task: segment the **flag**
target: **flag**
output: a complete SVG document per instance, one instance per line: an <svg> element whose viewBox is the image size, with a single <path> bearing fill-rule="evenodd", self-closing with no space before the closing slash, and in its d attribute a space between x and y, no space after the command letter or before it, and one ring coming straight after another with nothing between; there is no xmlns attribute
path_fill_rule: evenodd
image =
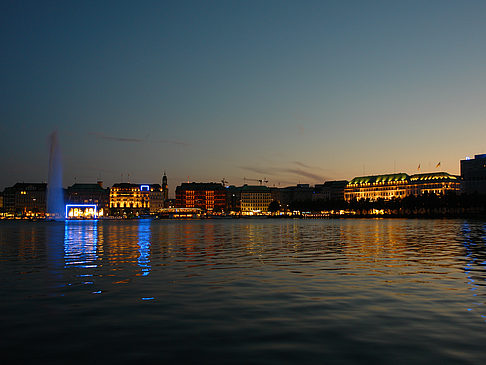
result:
<svg viewBox="0 0 486 365"><path fill-rule="evenodd" d="M440 167L441 166L441 162L438 162L436 166L436 168Z"/></svg>
<svg viewBox="0 0 486 365"><path fill-rule="evenodd" d="M417 170L420 170L421 166L420 163L417 168Z"/></svg>

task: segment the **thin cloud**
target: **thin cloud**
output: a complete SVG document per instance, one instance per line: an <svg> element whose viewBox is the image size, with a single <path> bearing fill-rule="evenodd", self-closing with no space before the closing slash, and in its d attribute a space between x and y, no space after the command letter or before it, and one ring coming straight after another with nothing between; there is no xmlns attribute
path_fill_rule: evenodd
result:
<svg viewBox="0 0 486 365"><path fill-rule="evenodd" d="M174 140L169 140L162 139L158 140L154 140L149 142L160 143L165 143L178 145L185 146L190 146L190 144L182 141Z"/></svg>
<svg viewBox="0 0 486 365"><path fill-rule="evenodd" d="M101 139L115 141L119 142L142 143L146 142L151 143L157 143L172 144L185 146L189 146L189 144L185 142L176 140L169 140L163 139L153 140L149 140L149 139L148 135L145 139L126 137L120 137L112 136L101 133L89 132L88 134L92 136L94 136Z"/></svg>
<svg viewBox="0 0 486 365"><path fill-rule="evenodd" d="M134 138L118 137L106 135L102 133L89 132L89 135L91 135L101 139L116 141L121 142L136 142L134 143L146 142L146 140L137 138Z"/></svg>
<svg viewBox="0 0 486 365"><path fill-rule="evenodd" d="M256 173L260 174L269 175L274 175L274 173L270 171L273 169L267 168L262 168L250 166L239 166L239 168L245 170Z"/></svg>
<svg viewBox="0 0 486 365"><path fill-rule="evenodd" d="M298 161L293 161L293 163L301 167L309 169L314 168L302 162Z"/></svg>
<svg viewBox="0 0 486 365"><path fill-rule="evenodd" d="M264 176L272 176L285 174L289 173L295 175L305 177L314 181L322 181L326 179L326 178L322 176L306 170L299 168L283 168L279 167L265 168L250 166L240 166L239 168Z"/></svg>
<svg viewBox="0 0 486 365"><path fill-rule="evenodd" d="M327 170L322 168L323 167L316 166L312 166L304 163L300 161L293 161L294 164L301 167L305 169L315 170L319 170L324 171Z"/></svg>
<svg viewBox="0 0 486 365"><path fill-rule="evenodd" d="M303 176L317 181L321 181L324 180L324 177L315 174L310 172L300 169L286 168L288 169L284 169L284 171L300 176Z"/></svg>

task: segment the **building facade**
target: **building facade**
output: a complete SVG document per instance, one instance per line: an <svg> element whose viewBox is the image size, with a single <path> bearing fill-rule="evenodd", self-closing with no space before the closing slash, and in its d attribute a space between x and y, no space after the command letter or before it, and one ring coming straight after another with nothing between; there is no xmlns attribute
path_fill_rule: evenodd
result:
<svg viewBox="0 0 486 365"><path fill-rule="evenodd" d="M149 212L150 214L154 214L160 212L161 210L165 208L165 203L166 201L165 197L165 193L162 187L158 184L152 184L148 186L150 187L150 189L148 193L149 197Z"/></svg>
<svg viewBox="0 0 486 365"><path fill-rule="evenodd" d="M344 190L348 184L348 180L340 180L338 181L327 181L323 184L315 184L314 191L313 200L337 201L340 200L340 201L344 200Z"/></svg>
<svg viewBox="0 0 486 365"><path fill-rule="evenodd" d="M97 210L100 216L109 215L110 199L110 189L106 188L103 188L103 181L99 181L96 183L76 183L66 189L66 204L92 204L97 206Z"/></svg>
<svg viewBox="0 0 486 365"><path fill-rule="evenodd" d="M6 188L3 193L4 199L3 203L5 212L11 214L18 216L31 217L44 217L46 213L46 207L47 185L46 183L16 183L14 186Z"/></svg>
<svg viewBox="0 0 486 365"><path fill-rule="evenodd" d="M379 199L389 200L395 198L403 198L410 195L420 196L427 193L442 194L449 192L459 193L460 189L460 181L458 177L444 172L438 172L436 173L416 174L410 176L404 173L356 177L349 182L344 190L344 196L346 201L365 199L372 201Z"/></svg>
<svg viewBox="0 0 486 365"><path fill-rule="evenodd" d="M226 206L226 189L222 184L216 183L199 183L194 182L190 183L183 183L176 188L176 208L198 208L205 212L220 212L225 210Z"/></svg>
<svg viewBox="0 0 486 365"><path fill-rule="evenodd" d="M268 208L273 199L272 198L272 194L270 188L263 186L252 186L244 185L241 189L241 215L251 215L264 213L268 213Z"/></svg>
<svg viewBox="0 0 486 365"><path fill-rule="evenodd" d="M110 214L114 216L138 216L148 214L150 213L150 193L151 185L145 184L118 183L113 185L110 189Z"/></svg>
<svg viewBox="0 0 486 365"><path fill-rule="evenodd" d="M486 194L486 154L478 154L480 155L475 155L474 159L466 158L465 160L461 160L460 163L462 186L462 192L468 194L478 193L481 194Z"/></svg>
<svg viewBox="0 0 486 365"><path fill-rule="evenodd" d="M419 196L427 193L429 194L433 193L439 195L449 192L460 193L461 187L461 182L459 177L443 172L436 173L428 173L411 175L409 181L409 190L407 195L412 195Z"/></svg>
<svg viewBox="0 0 486 365"><path fill-rule="evenodd" d="M404 198L407 194L407 188L409 176L403 172L398 174L392 174L356 177L351 180L347 185L344 192L344 196L346 201L365 199L373 201L381 198L386 200L394 198Z"/></svg>

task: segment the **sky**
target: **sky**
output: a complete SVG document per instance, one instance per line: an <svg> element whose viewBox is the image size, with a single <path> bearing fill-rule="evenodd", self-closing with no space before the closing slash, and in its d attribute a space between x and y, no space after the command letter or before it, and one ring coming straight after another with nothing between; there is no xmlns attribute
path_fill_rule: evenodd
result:
<svg viewBox="0 0 486 365"><path fill-rule="evenodd" d="M0 190L15 183L47 181L49 155L48 134L57 131L62 152L64 185L103 180L106 187L118 182L159 183L164 169L167 173L171 194L182 181L226 181L236 186L266 178L268 185L282 187L300 183L315 183L358 176L398 172L409 173L443 171L458 175L460 160L486 151L486 1L224 1L41 1L4 1L0 3Z"/></svg>

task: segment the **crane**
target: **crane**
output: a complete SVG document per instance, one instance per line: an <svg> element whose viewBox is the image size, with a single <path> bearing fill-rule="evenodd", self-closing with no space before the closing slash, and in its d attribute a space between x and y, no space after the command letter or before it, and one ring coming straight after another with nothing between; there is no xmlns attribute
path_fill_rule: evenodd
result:
<svg viewBox="0 0 486 365"><path fill-rule="evenodd" d="M246 181L254 181L259 182L260 186L261 185L268 183L268 180L266 178L260 179L253 179L244 177L244 182L246 185Z"/></svg>

